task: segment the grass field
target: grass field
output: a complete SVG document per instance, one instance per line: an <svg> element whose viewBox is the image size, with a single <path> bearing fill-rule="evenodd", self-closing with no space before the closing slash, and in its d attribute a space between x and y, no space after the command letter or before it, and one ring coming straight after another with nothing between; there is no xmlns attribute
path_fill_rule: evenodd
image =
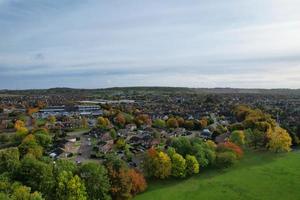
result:
<svg viewBox="0 0 300 200"><path fill-rule="evenodd" d="M272 153L264 152L247 152L245 156L241 161L231 168L226 170L207 170L196 176L188 179L180 180L174 180L151 182L149 184L148 190L144 193L137 196L134 200L160 200L164 199L177 200L228 200L300 200L300 151L277 155Z"/></svg>

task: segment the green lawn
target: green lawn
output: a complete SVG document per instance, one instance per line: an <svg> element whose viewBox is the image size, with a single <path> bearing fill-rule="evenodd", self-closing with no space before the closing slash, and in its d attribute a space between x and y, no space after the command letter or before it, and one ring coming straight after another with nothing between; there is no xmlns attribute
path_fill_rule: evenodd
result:
<svg viewBox="0 0 300 200"><path fill-rule="evenodd" d="M162 199L179 200L221 200L219 199L238 200L300 200L300 151L290 153L277 155L272 153L264 152L248 152L240 162L231 168L226 170L208 170L204 171L199 175L188 179L151 182L147 191L142 194L137 196L134 200L158 200Z"/></svg>

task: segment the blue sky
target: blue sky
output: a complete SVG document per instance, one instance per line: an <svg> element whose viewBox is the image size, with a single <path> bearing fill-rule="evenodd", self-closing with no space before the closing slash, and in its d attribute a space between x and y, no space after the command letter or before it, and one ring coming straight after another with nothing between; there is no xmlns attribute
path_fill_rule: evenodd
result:
<svg viewBox="0 0 300 200"><path fill-rule="evenodd" d="M197 0L88 0L0 0L0 88L17 89L58 87L95 88L122 86L165 86L264 88L300 88L300 0L228 0L224 1L214 0L209 1Z"/></svg>

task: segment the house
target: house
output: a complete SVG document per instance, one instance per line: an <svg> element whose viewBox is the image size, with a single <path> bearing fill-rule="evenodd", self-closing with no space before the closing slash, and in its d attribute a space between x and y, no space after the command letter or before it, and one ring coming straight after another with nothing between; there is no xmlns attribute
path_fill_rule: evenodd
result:
<svg viewBox="0 0 300 200"><path fill-rule="evenodd" d="M133 131L137 129L137 126L134 124L127 124L125 128L130 131Z"/></svg>
<svg viewBox="0 0 300 200"><path fill-rule="evenodd" d="M203 129L199 136L200 137L204 139L212 139L212 132L208 129Z"/></svg>

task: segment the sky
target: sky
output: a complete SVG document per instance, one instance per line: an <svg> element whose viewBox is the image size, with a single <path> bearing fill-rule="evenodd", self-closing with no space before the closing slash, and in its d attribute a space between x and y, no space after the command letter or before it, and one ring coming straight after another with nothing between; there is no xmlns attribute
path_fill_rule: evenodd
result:
<svg viewBox="0 0 300 200"><path fill-rule="evenodd" d="M20 89L61 87L84 88L98 88L132 86L170 86L210 88L217 87L252 88L300 88L300 0L294 0L174 0L18 0L0 0L0 89Z"/></svg>

